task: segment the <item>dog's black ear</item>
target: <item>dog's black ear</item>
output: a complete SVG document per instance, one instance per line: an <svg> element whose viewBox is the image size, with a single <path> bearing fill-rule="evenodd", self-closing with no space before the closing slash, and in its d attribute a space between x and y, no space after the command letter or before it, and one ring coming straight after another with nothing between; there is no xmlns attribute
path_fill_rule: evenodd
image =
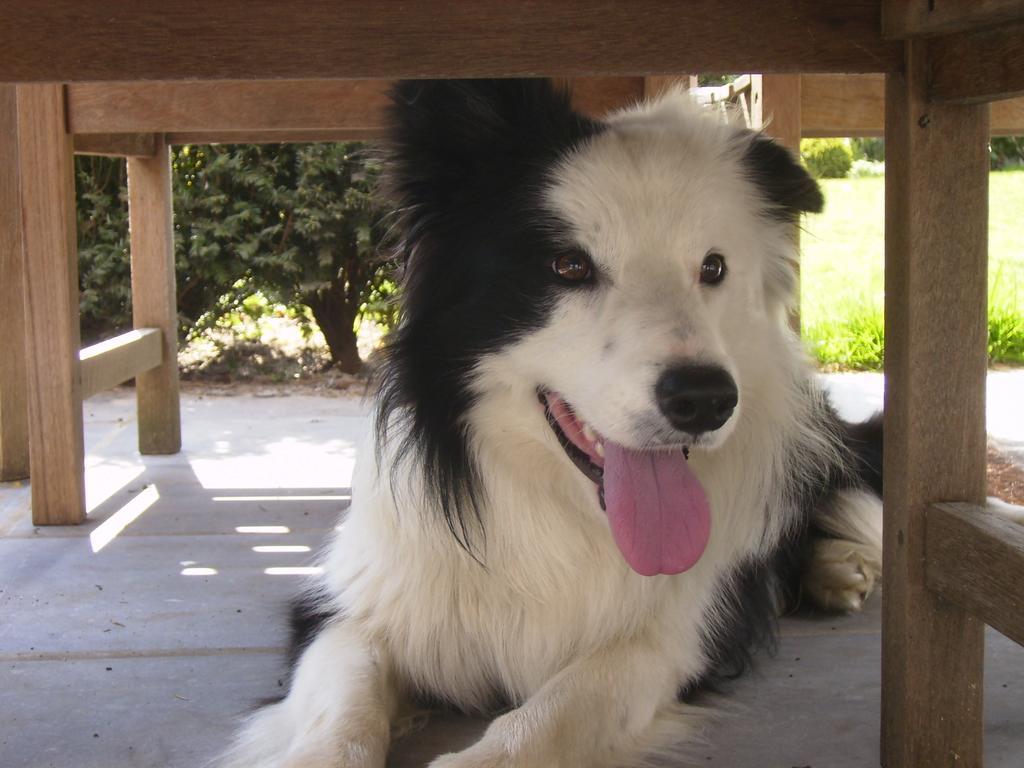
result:
<svg viewBox="0 0 1024 768"><path fill-rule="evenodd" d="M773 206L772 213L779 219L794 221L804 212L820 213L824 206L824 198L817 183L788 149L761 134L752 134L743 155L743 161L748 169L751 179Z"/></svg>
<svg viewBox="0 0 1024 768"><path fill-rule="evenodd" d="M484 79L479 80L401 81L391 91L387 192L401 205L436 205L441 199L460 200L486 193L512 181L522 180L530 169L551 160L597 130L596 124L572 109L569 94L545 79Z"/></svg>

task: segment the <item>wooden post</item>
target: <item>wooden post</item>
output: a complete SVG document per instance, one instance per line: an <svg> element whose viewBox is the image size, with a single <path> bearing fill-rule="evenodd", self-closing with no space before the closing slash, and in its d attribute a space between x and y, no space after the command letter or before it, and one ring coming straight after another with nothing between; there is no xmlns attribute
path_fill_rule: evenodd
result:
<svg viewBox="0 0 1024 768"><path fill-rule="evenodd" d="M0 444L0 482L28 477L29 472L29 445L23 290L23 249L18 172L16 93L14 86L0 84L0 305L4 313L4 331L0 336Z"/></svg>
<svg viewBox="0 0 1024 768"><path fill-rule="evenodd" d="M80 346L73 152L71 136L66 132L63 88L59 84L17 85L18 140L25 271L26 342L33 522L38 525L82 523L85 518L83 442L78 356Z"/></svg>
<svg viewBox="0 0 1024 768"><path fill-rule="evenodd" d="M801 74L766 74L761 76L760 101L760 112L763 117L765 133L788 148L799 158L800 155L802 95ZM800 281L799 260L796 264L797 290L796 303L790 316L790 325L799 334L801 329L800 312ZM794 236L799 253L800 228L799 227L794 227Z"/></svg>
<svg viewBox="0 0 1024 768"><path fill-rule="evenodd" d="M128 159L128 178L133 322L135 328L158 328L162 331L163 364L136 376L139 450L144 454L177 454L181 446L179 384L177 361L177 314L169 148L161 137L155 157L132 157Z"/></svg>
<svg viewBox="0 0 1024 768"><path fill-rule="evenodd" d="M988 106L937 105L926 100L928 69L924 42L907 42L905 72L887 75L886 129L885 454L885 500L883 628L882 764L888 768L971 768L982 765L982 687L983 625L977 620L926 588L925 506L938 501L984 502L986 485L985 379L986 365Z"/></svg>

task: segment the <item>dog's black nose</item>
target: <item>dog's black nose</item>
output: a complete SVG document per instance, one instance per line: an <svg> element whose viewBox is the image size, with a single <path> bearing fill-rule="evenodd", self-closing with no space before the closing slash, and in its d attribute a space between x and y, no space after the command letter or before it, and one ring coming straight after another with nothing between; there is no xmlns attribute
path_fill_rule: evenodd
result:
<svg viewBox="0 0 1024 768"><path fill-rule="evenodd" d="M737 404L738 394L736 384L728 372L721 368L708 366L681 366L668 369L656 381L655 392L658 407L676 429L695 434L716 430L725 424L731 416Z"/></svg>

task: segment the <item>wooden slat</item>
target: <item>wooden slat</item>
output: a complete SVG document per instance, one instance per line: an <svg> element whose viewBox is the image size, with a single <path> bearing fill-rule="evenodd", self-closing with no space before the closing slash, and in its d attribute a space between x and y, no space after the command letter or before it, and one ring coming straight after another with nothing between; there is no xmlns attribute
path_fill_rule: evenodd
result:
<svg viewBox="0 0 1024 768"><path fill-rule="evenodd" d="M22 227L20 211L20 194L17 169L18 163L16 99L15 87L0 85L0 169L4 169L0 174L0 305L3 309L4 326L0 339L0 464L0 481L15 480L29 475L29 442L23 294Z"/></svg>
<svg viewBox="0 0 1024 768"><path fill-rule="evenodd" d="M146 328L127 332L113 338L82 349L79 354L82 399L87 398L123 383L150 369L160 365L163 359L162 335L160 329Z"/></svg>
<svg viewBox="0 0 1024 768"><path fill-rule="evenodd" d="M884 75L868 74L861 75L807 74L802 76L802 107L801 114L803 137L862 136L881 136L884 131ZM994 102L991 107L991 135L1024 135L1024 98L1016 98Z"/></svg>
<svg viewBox="0 0 1024 768"><path fill-rule="evenodd" d="M70 130L76 134L76 146L90 134L115 134L136 132L167 133L169 143L243 143L252 138L257 143L283 141L354 140L380 137L386 124L387 94L393 81L379 80L371 81L323 81L184 83L73 83L66 87ZM642 77L611 77L607 78L575 78L570 81L575 107L596 117L633 103L645 95Z"/></svg>
<svg viewBox="0 0 1024 768"><path fill-rule="evenodd" d="M802 77L798 75L769 75L762 76L761 91L761 108L766 125L765 132L794 152L799 154L800 139L802 135Z"/></svg>
<svg viewBox="0 0 1024 768"><path fill-rule="evenodd" d="M982 765L982 681L983 625L958 606L938 598L925 587L925 509L933 502L955 500L984 503L986 488L985 376L986 370L988 107L933 104L927 102L927 62L923 42L908 42L906 72L889 76L887 84L886 263L885 308L885 516L884 537L882 755L886 768Z"/></svg>
<svg viewBox="0 0 1024 768"><path fill-rule="evenodd" d="M573 104L575 108L589 115L600 118L615 110L631 106L645 97L645 79L641 77L580 77L568 79L567 84L571 91Z"/></svg>
<svg viewBox="0 0 1024 768"><path fill-rule="evenodd" d="M93 140L87 133L139 130L155 133L167 132L168 144L255 143L373 140L384 136L383 96L390 80L353 90L348 84L301 80L281 89L279 83L193 83L73 84L68 86L69 120L74 129L88 132L75 135L77 152L81 142ZM804 136L880 136L884 129L884 75L811 74L802 76L802 122ZM598 117L643 97L656 95L683 76L636 78L576 78L572 82L576 107ZM1024 98L995 102L992 113L992 135L1024 135ZM723 99L731 98L732 87L717 88ZM161 93L163 98L153 99L153 93Z"/></svg>
<svg viewBox="0 0 1024 768"><path fill-rule="evenodd" d="M931 70L929 96L933 101L976 103L1008 98L1024 93L1024 22L969 34L957 35L929 40L928 51Z"/></svg>
<svg viewBox="0 0 1024 768"><path fill-rule="evenodd" d="M113 133L109 134L83 134L74 136L74 152L78 154L122 157L137 156L151 156L155 154L158 142L158 135L151 133Z"/></svg>
<svg viewBox="0 0 1024 768"><path fill-rule="evenodd" d="M964 504L937 504L928 508L926 522L926 574L928 587L944 598L955 602L975 616L1020 644L1024 644L1024 526L982 507Z"/></svg>
<svg viewBox="0 0 1024 768"><path fill-rule="evenodd" d="M801 117L803 136L808 137L853 136L880 136L884 133L885 75L864 75L854 76L825 74L821 75L803 75L802 80L802 104Z"/></svg>
<svg viewBox="0 0 1024 768"><path fill-rule="evenodd" d="M643 94L645 98L654 98L659 96L672 87L678 87L686 89L692 89L698 87L698 79L696 75L677 74L679 75L667 75L649 76L644 78L643 89Z"/></svg>
<svg viewBox="0 0 1024 768"><path fill-rule="evenodd" d="M1016 19L1024 19L1024 0L884 0L883 5L882 21L883 35L892 38L905 38L941 34L998 25Z"/></svg>
<svg viewBox="0 0 1024 768"><path fill-rule="evenodd" d="M307 131L299 130L277 131L211 131L175 132L164 134L167 145L222 144L257 144L370 141L381 139L385 133L384 129L353 129L317 130Z"/></svg>
<svg viewBox="0 0 1024 768"><path fill-rule="evenodd" d="M177 343L178 324L173 229L170 153L167 145L162 143L158 155L152 158L128 158L128 183L133 325L136 329L157 328L161 331L160 365L136 377L139 449L142 454L171 454L180 451L181 437Z"/></svg>
<svg viewBox="0 0 1024 768"><path fill-rule="evenodd" d="M26 344L29 395L30 459L33 522L38 525L81 523L85 518L82 412L78 368L79 334L77 261L73 155L71 136L65 132L63 91L59 85L26 85L17 88L19 158L25 263Z"/></svg>
<svg viewBox="0 0 1024 768"><path fill-rule="evenodd" d="M1018 98L997 101L991 104L990 130L992 136L1011 135L1024 135L1024 99Z"/></svg>
<svg viewBox="0 0 1024 768"><path fill-rule="evenodd" d="M384 3L371 0L326 3L315 0L220 0L214 4L202 0L50 0L45 3L18 3L0 15L0 33L5 53L0 59L0 81L103 81L526 76L649 75L707 71L890 71L899 65L899 46L880 37L880 0L846 0L842 4L808 0L768 0L758 3L756 37L752 33L749 0L690 0L683 11L673 0L632 0L628 2L543 0L458 2L427 0L411 3Z"/></svg>
<svg viewBox="0 0 1024 768"><path fill-rule="evenodd" d="M137 132L174 133L179 132L253 131L376 130L381 128L383 111L387 108L389 81L306 81L262 82L79 83L66 86L70 129L74 134Z"/></svg>

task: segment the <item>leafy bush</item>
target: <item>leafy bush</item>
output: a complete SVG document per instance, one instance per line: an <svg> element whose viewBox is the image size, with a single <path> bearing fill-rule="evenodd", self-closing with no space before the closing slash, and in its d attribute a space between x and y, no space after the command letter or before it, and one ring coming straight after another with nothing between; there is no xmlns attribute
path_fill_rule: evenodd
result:
<svg viewBox="0 0 1024 768"><path fill-rule="evenodd" d="M125 163L123 159L89 156L75 156L77 221L79 248L79 277L82 338L88 343L100 339L131 327L131 303Z"/></svg>
<svg viewBox="0 0 1024 768"><path fill-rule="evenodd" d="M1024 164L1024 136L1003 136L999 137L992 137L990 143L990 166L992 170L1020 167Z"/></svg>
<svg viewBox="0 0 1024 768"><path fill-rule="evenodd" d="M213 325L224 314L243 309L243 302L257 292L290 308L301 321L309 308L328 342L333 364L350 373L361 367L354 328L365 314L384 324L393 318L391 267L377 256L384 235L383 212L371 195L380 169L358 144L348 144L180 146L172 151L175 250L180 331L187 337ZM78 157L79 241L83 336L97 338L130 325L130 294L124 161Z"/></svg>
<svg viewBox="0 0 1024 768"><path fill-rule="evenodd" d="M854 160L865 160L877 162L884 162L884 139L880 137L863 137L850 139L850 146Z"/></svg>
<svg viewBox="0 0 1024 768"><path fill-rule="evenodd" d="M854 158L847 139L828 139L805 139L801 141L801 155L810 172L817 178L845 178L849 172Z"/></svg>

